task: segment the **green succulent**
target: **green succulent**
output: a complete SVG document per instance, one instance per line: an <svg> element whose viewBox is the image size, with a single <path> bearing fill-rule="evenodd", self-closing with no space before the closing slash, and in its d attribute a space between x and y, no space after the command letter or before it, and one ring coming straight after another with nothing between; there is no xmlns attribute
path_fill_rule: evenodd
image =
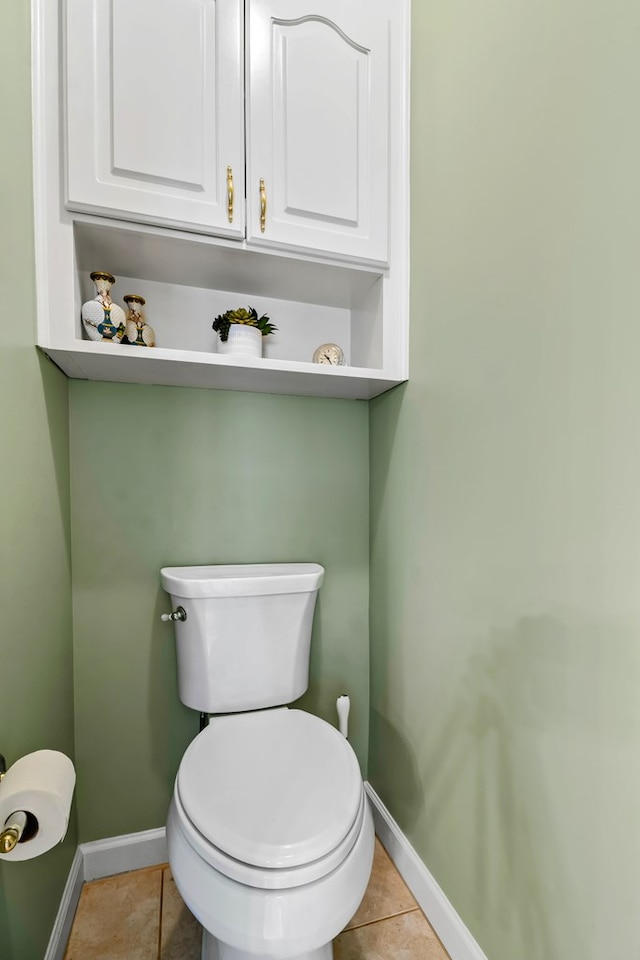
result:
<svg viewBox="0 0 640 960"><path fill-rule="evenodd" d="M233 310L229 310L215 318L212 325L214 331L218 333L221 341L225 342L228 338L230 326L233 324L242 324L254 327L260 330L263 336L274 333L277 329L275 325L269 322L269 317L265 314L259 318L256 309L250 306L248 309L240 308Z"/></svg>

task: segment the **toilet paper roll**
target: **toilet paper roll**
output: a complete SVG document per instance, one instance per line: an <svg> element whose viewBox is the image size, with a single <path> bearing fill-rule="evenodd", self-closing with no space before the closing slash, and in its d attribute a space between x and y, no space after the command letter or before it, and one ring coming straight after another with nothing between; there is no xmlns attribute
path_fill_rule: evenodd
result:
<svg viewBox="0 0 640 960"><path fill-rule="evenodd" d="M61 752L50 750L39 750L14 762L0 783L0 832L10 814L21 810L30 814L23 838L12 851L1 856L2 860L29 860L49 850L63 839L66 834L75 782L75 769L70 759Z"/></svg>

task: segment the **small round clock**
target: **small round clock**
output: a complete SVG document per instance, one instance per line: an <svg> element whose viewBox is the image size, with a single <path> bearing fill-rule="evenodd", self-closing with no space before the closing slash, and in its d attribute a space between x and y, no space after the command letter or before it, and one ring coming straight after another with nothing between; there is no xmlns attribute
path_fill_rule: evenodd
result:
<svg viewBox="0 0 640 960"><path fill-rule="evenodd" d="M326 343L319 346L315 351L313 355L313 362L322 364L335 365L345 365L345 358L342 350L336 343Z"/></svg>

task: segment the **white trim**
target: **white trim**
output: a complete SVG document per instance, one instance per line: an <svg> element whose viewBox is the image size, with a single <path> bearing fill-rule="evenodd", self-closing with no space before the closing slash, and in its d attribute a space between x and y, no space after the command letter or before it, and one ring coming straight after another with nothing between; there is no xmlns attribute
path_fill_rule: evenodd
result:
<svg viewBox="0 0 640 960"><path fill-rule="evenodd" d="M44 960L63 960L65 951L84 882L168 862L165 829L162 828L85 843L78 846L64 890Z"/></svg>
<svg viewBox="0 0 640 960"><path fill-rule="evenodd" d="M165 827L81 844L78 848L72 865L44 960L62 960L81 891L84 882L167 862L167 853ZM446 949L452 960L488 960L485 955L443 892L371 785L367 782L365 788L371 803L377 835Z"/></svg>
<svg viewBox="0 0 640 960"><path fill-rule="evenodd" d="M166 844L165 827L81 844L80 849L83 856L84 880L88 881L167 862L168 858Z"/></svg>
<svg viewBox="0 0 640 960"><path fill-rule="evenodd" d="M452 960L487 960L486 956L471 934L434 878L422 861L371 785L366 781L365 788L371 803L376 832L381 842L437 934Z"/></svg>
<svg viewBox="0 0 640 960"><path fill-rule="evenodd" d="M78 847L75 854L64 890L45 956L43 960L63 960L64 955L81 892L84 880L82 850Z"/></svg>

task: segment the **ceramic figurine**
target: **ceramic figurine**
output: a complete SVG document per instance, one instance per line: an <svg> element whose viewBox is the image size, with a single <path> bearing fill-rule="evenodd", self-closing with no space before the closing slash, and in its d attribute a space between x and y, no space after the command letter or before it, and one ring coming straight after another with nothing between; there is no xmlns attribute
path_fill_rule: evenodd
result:
<svg viewBox="0 0 640 960"><path fill-rule="evenodd" d="M155 336L153 328L146 322L142 313L141 309L145 302L144 298L135 294L128 294L123 298L128 307L129 312L125 324L125 331L126 341L132 345L151 347L155 346Z"/></svg>
<svg viewBox="0 0 640 960"><path fill-rule="evenodd" d="M89 274L96 287L96 297L82 305L82 320L84 329L89 339L95 341L107 341L120 344L125 332L125 311L111 300L110 293L111 286L116 282L114 276L107 272L95 271Z"/></svg>

